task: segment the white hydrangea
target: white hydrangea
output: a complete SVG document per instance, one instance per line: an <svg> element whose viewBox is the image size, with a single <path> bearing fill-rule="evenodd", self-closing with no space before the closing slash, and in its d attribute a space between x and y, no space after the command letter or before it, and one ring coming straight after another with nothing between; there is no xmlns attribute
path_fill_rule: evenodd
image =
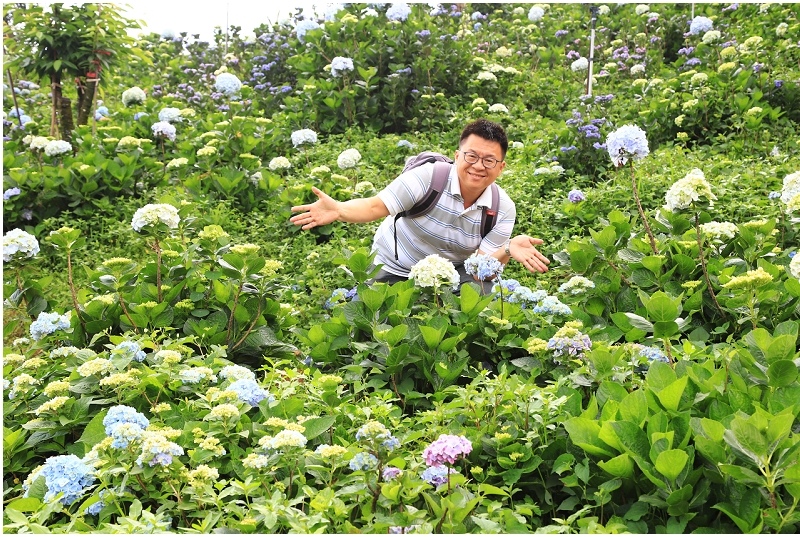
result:
<svg viewBox="0 0 800 537"><path fill-rule="evenodd" d="M137 104L142 104L146 99L146 95L144 91L140 88L135 86L124 91L121 98L123 105L127 107Z"/></svg>
<svg viewBox="0 0 800 537"><path fill-rule="evenodd" d="M730 222L723 222L711 221L700 225L700 227L702 232L713 240L733 239L738 231L738 226Z"/></svg>
<svg viewBox="0 0 800 537"><path fill-rule="evenodd" d="M477 76L477 80L482 81L496 81L497 79L496 74L495 76L492 72L486 71L480 71Z"/></svg>
<svg viewBox="0 0 800 537"><path fill-rule="evenodd" d="M605 5L600 5L598 8L598 14L602 16L608 15L610 13L610 9L609 6Z"/></svg>
<svg viewBox="0 0 800 537"><path fill-rule="evenodd" d="M528 13L528 19L532 22L537 22L542 19L544 15L544 11L541 7L537 6L532 6Z"/></svg>
<svg viewBox="0 0 800 537"><path fill-rule="evenodd" d="M792 258L789 267L789 271L792 276L800 280L800 255L796 254Z"/></svg>
<svg viewBox="0 0 800 537"><path fill-rule="evenodd" d="M148 204L136 211L133 217L131 225L135 231L139 232L146 226L151 226L163 223L167 225L170 229L174 229L178 227L180 220L177 208L169 204Z"/></svg>
<svg viewBox="0 0 800 537"><path fill-rule="evenodd" d="M581 57L572 62L570 67L573 72L578 72L587 70L589 65L588 59L584 57Z"/></svg>
<svg viewBox="0 0 800 537"><path fill-rule="evenodd" d="M646 4L640 4L635 7L635 11L636 15L640 15L640 16L650 11L650 6Z"/></svg>
<svg viewBox="0 0 800 537"><path fill-rule="evenodd" d="M216 77L215 88L217 91L229 96L238 95L243 85L236 75L229 73L221 73Z"/></svg>
<svg viewBox="0 0 800 537"><path fill-rule="evenodd" d="M636 75L641 74L645 72L645 68L644 65L640 64L635 64L630 68L630 72L632 75Z"/></svg>
<svg viewBox="0 0 800 537"><path fill-rule="evenodd" d="M304 144L313 144L317 143L318 139L316 132L310 129L303 129L292 132L291 137L292 142L294 147L298 147Z"/></svg>
<svg viewBox="0 0 800 537"><path fill-rule="evenodd" d="M711 190L711 186L706 180L702 171L696 168L689 172L686 176L675 183L669 188L665 196L666 202L664 207L672 212L690 207L692 203L704 199L712 201L717 199Z"/></svg>
<svg viewBox="0 0 800 537"><path fill-rule="evenodd" d="M410 270L409 277L413 279L416 285L420 287L432 287L436 288L443 284L452 285L455 290L460 282L460 277L452 262L436 254L431 254L414 265Z"/></svg>
<svg viewBox="0 0 800 537"><path fill-rule="evenodd" d="M172 123L181 121L181 113L180 109L172 107L168 107L161 110L158 115L158 119L165 122Z"/></svg>
<svg viewBox="0 0 800 537"><path fill-rule="evenodd" d="M31 258L38 254L40 250L39 244L36 238L32 235L23 230L17 228L9 231L3 236L3 261L7 263L16 258Z"/></svg>
<svg viewBox="0 0 800 537"><path fill-rule="evenodd" d="M72 151L72 146L69 142L62 140L53 140L48 142L44 149L45 155L52 157L61 155Z"/></svg>
<svg viewBox="0 0 800 537"><path fill-rule="evenodd" d="M785 204L789 204L789 201L798 194L800 194L800 170L786 176L783 181L783 185L780 200Z"/></svg>
<svg viewBox="0 0 800 537"><path fill-rule="evenodd" d="M721 36L721 32L717 30L709 30L703 35L702 42L706 44L711 44L720 40Z"/></svg>
<svg viewBox="0 0 800 537"><path fill-rule="evenodd" d="M573 295L578 295L583 293L590 289L596 288L594 282L582 276L574 276L558 288L558 291L562 293L567 293Z"/></svg>
<svg viewBox="0 0 800 537"><path fill-rule="evenodd" d="M340 169L348 169L356 167L360 161L362 157L359 151L355 148L351 148L344 151L338 156L337 163Z"/></svg>
<svg viewBox="0 0 800 537"><path fill-rule="evenodd" d="M279 156L272 159L269 164L269 169L274 171L291 168L292 166L291 162L284 156Z"/></svg>

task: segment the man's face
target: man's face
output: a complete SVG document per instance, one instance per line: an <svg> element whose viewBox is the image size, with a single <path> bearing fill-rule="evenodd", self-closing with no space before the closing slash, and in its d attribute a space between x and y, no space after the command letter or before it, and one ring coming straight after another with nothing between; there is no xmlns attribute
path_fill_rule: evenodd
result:
<svg viewBox="0 0 800 537"><path fill-rule="evenodd" d="M476 135L472 134L462 141L460 148L455 155L455 160L462 193L467 198L477 198L483 190L496 180L505 166L505 162L501 161L503 157L501 145L497 142L487 140ZM496 162L494 168L487 168L483 161L492 159ZM475 163L470 163L466 160L475 160L475 156L479 157Z"/></svg>

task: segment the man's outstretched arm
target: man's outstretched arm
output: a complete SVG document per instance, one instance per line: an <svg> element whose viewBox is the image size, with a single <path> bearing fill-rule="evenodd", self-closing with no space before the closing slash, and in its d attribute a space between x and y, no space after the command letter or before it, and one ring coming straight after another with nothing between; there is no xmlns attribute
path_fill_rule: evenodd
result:
<svg viewBox="0 0 800 537"><path fill-rule="evenodd" d="M389 211L385 204L376 196L339 202L313 186L312 191L319 199L313 203L292 207L290 211L298 213L290 218L291 222L305 230L339 221L350 223L364 223L374 221L389 215Z"/></svg>

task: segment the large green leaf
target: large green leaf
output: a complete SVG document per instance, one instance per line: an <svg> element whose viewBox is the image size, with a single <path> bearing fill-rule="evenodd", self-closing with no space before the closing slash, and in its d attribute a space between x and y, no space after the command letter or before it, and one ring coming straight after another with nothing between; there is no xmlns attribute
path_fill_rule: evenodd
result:
<svg viewBox="0 0 800 537"><path fill-rule="evenodd" d="M669 480L674 482L686 466L689 459L688 454L683 450L675 449L671 449L662 452L658 455L655 464L656 470Z"/></svg>
<svg viewBox="0 0 800 537"><path fill-rule="evenodd" d="M600 440L599 436L601 427L596 420L582 417L573 417L565 422L564 426L570 436L570 440L575 444L583 449L588 453L594 455L612 457L616 455L612 447Z"/></svg>

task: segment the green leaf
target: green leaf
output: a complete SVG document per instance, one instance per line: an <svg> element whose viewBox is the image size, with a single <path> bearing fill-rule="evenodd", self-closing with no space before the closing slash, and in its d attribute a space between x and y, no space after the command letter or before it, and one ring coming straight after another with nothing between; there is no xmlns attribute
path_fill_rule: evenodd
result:
<svg viewBox="0 0 800 537"><path fill-rule="evenodd" d="M479 492L489 495L496 495L508 497L509 493L495 486L491 485L487 483L482 483L477 486Z"/></svg>
<svg viewBox="0 0 800 537"><path fill-rule="evenodd" d="M648 417L647 397L644 391L640 389L634 391L629 394L620 402L619 409L620 415L622 419L635 423L641 427L643 426Z"/></svg>
<svg viewBox="0 0 800 537"><path fill-rule="evenodd" d="M646 305L649 320L653 322L664 322L675 321L680 313L680 299L674 299L662 292L658 291L652 295Z"/></svg>
<svg viewBox="0 0 800 537"><path fill-rule="evenodd" d="M437 348L446 332L446 328L444 327L438 329L425 325L420 325L419 328L425 342L429 349L435 349Z"/></svg>
<svg viewBox="0 0 800 537"><path fill-rule="evenodd" d="M626 453L624 453L606 461L598 461L598 466L614 477L629 478L633 476L634 463L630 456Z"/></svg>
<svg viewBox="0 0 800 537"><path fill-rule="evenodd" d="M621 444L627 452L644 460L648 460L650 446L645 432L635 423L628 421L619 421L611 423L611 425Z"/></svg>
<svg viewBox="0 0 800 537"><path fill-rule="evenodd" d="M652 332L654 327L652 323L646 319L636 314L626 312L625 315L632 326L639 329L643 330L647 332Z"/></svg>
<svg viewBox="0 0 800 537"><path fill-rule="evenodd" d="M84 444L86 447L85 451L87 452L94 446L106 438L105 426L103 424L103 420L107 412L104 410L95 415L92 419L86 426L81 436L78 441Z"/></svg>
<svg viewBox="0 0 800 537"><path fill-rule="evenodd" d="M601 428L597 421L588 418L580 417L574 417L567 420L564 424L564 426L570 436L570 440L590 454L600 456L615 456L613 449L599 438Z"/></svg>
<svg viewBox="0 0 800 537"><path fill-rule="evenodd" d="M779 360L771 363L767 370L768 384L771 387L776 388L792 385L798 377L798 366L791 360Z"/></svg>
<svg viewBox="0 0 800 537"><path fill-rule="evenodd" d="M658 392L656 394L661 404L668 410L677 411L684 391L687 385L688 380L688 376L684 376L668 385Z"/></svg>
<svg viewBox="0 0 800 537"><path fill-rule="evenodd" d="M320 417L311 418L303 422L302 426L306 429L302 434L309 440L317 437L329 429L336 421L336 416L322 416Z"/></svg>
<svg viewBox="0 0 800 537"><path fill-rule="evenodd" d="M780 360L791 360L797 350L796 341L797 343L797 336L789 334L783 334L785 335L776 336L768 346L765 354L767 363L771 364Z"/></svg>
<svg viewBox="0 0 800 537"><path fill-rule="evenodd" d="M686 466L689 458L688 454L684 450L672 449L661 452L657 457L655 464L656 470L673 483Z"/></svg>

